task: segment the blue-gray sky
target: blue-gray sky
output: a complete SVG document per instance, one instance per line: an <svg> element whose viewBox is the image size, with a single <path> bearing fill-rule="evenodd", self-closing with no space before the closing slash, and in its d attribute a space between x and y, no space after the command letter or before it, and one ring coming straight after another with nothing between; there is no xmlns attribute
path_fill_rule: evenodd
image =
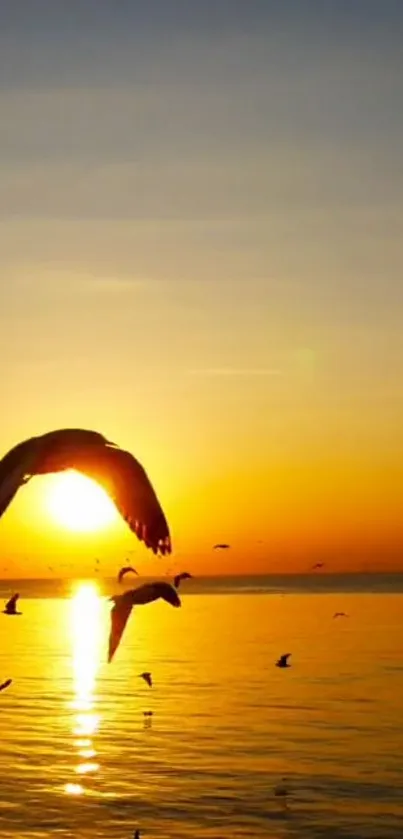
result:
<svg viewBox="0 0 403 839"><path fill-rule="evenodd" d="M178 537L188 545L201 528L200 510L213 492L216 521L203 523L212 537L221 516L231 534L245 538L265 513L262 492L272 512L264 525L280 551L298 542L301 522L288 535L286 524L305 497L306 544L332 551L327 524L348 514L347 551L355 544L365 516L372 518L380 485L390 511L375 535L380 545L387 528L396 551L398 525L391 493L402 458L403 378L402 282L403 8L402 2L226 0L70 2L2 2L0 10L0 363L5 411L0 427L2 448L24 435L71 423L95 427L144 455L170 504ZM289 484L289 464L306 463L314 470L309 480ZM316 534L317 504L325 497L322 529ZM217 474L230 475L225 493L217 487ZM346 482L361 511L354 517ZM342 470L336 481L324 466ZM186 498L186 522L179 508Z"/></svg>

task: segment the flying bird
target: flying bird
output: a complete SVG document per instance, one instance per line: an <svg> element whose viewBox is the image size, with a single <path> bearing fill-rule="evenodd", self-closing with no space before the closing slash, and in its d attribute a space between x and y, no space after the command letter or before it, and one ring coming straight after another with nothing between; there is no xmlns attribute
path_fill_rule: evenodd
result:
<svg viewBox="0 0 403 839"><path fill-rule="evenodd" d="M16 593L8 600L3 611L4 614L11 615L21 615L22 612L17 611L16 607L19 597L19 593Z"/></svg>
<svg viewBox="0 0 403 839"><path fill-rule="evenodd" d="M288 653L281 656L280 657L276 663L276 666L280 668L286 668L291 666L288 662L288 658L293 654L289 653Z"/></svg>
<svg viewBox="0 0 403 839"><path fill-rule="evenodd" d="M150 481L143 467L132 454L122 449L99 433L94 431L81 429L59 429L24 441L13 448L0 460L0 518L5 511L21 486L36 475L52 473L73 469L84 474L98 483L106 490L130 528L144 544L156 554L171 554L171 542L169 528L163 511Z"/></svg>
<svg viewBox="0 0 403 839"><path fill-rule="evenodd" d="M11 685L12 681L12 679L7 679L6 681L1 684L0 685L0 691L2 691Z"/></svg>
<svg viewBox="0 0 403 839"><path fill-rule="evenodd" d="M348 617L348 615L346 613L342 612L335 612L333 616L334 619L340 617Z"/></svg>
<svg viewBox="0 0 403 839"><path fill-rule="evenodd" d="M174 607L181 607L181 602L179 596L175 588L170 584L164 581L158 581L156 582L144 584L138 588L130 590L120 595L116 595L109 599L115 603L111 610L111 626L109 640L108 662L111 662L120 642L124 630L133 607L137 605L147 604L161 598Z"/></svg>
<svg viewBox="0 0 403 839"><path fill-rule="evenodd" d="M174 578L174 585L176 589L178 589L181 581L187 579L191 579L192 577L193 576L189 573L188 572L184 572L177 574Z"/></svg>
<svg viewBox="0 0 403 839"><path fill-rule="evenodd" d="M229 544L223 543L218 543L213 546L213 550L222 549L220 550L225 550L230 548L231 547Z"/></svg>
<svg viewBox="0 0 403 839"><path fill-rule="evenodd" d="M118 576L118 582L121 583L125 575L130 572L135 573L133 574L138 575L138 573L134 567L130 566L125 566L120 569Z"/></svg>
<svg viewBox="0 0 403 839"><path fill-rule="evenodd" d="M150 672L142 672L139 677L143 679L149 686L151 689L152 685L152 677Z"/></svg>
<svg viewBox="0 0 403 839"><path fill-rule="evenodd" d="M324 563L322 562L318 562L312 566L312 570L320 569L320 568L324 567Z"/></svg>

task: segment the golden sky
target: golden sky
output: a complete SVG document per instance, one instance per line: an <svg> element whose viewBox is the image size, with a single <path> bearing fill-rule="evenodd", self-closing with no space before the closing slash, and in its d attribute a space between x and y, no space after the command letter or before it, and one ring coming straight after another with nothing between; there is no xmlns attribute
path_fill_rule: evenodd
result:
<svg viewBox="0 0 403 839"><path fill-rule="evenodd" d="M391 2L367 4L364 19L353 4L277 4L273 2L161 4L89 4L80 18L75 7L34 1L22 17L6 3L0 12L0 369L2 388L0 447L2 453L23 438L59 427L94 428L134 453L148 470L170 522L177 563L185 562L194 573L300 571L322 558L330 569L403 568L402 478L403 474L402 177L403 9ZM45 506L51 480L46 477L24 488L0 523L0 544L7 574L38 576L59 556L79 570L99 556L111 572L129 550L144 574L170 565L153 559L118 520L104 532L77 535L57 525ZM230 542L232 550L218 556L210 548L217 541Z"/></svg>

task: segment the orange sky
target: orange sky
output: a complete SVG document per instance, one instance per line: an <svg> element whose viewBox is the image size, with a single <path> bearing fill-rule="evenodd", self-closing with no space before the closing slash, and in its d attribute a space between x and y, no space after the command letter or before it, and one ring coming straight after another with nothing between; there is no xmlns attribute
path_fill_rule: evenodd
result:
<svg viewBox="0 0 403 839"><path fill-rule="evenodd" d="M178 20L152 16L137 4L116 12L113 22L101 18L67 26L62 10L45 19L3 20L0 30L2 131L0 146L0 372L2 384L0 451L31 435L66 426L93 428L133 452L146 467L169 519L177 561L196 573L302 571L319 558L331 569L403 568L403 523L401 497L403 470L402 190L401 159L403 125L398 88L403 78L401 46L391 21L379 27L373 9L358 28L353 9L332 12L336 19L294 15L252 1L219 23L198 9ZM99 555L110 574L129 551L144 574L166 569L170 563L154 560L119 520L101 534L73 534L54 523L45 508L50 479L38 479L22 490L0 523L1 574L38 576L60 556L80 572ZM218 556L210 550L215 541L231 542L232 551Z"/></svg>

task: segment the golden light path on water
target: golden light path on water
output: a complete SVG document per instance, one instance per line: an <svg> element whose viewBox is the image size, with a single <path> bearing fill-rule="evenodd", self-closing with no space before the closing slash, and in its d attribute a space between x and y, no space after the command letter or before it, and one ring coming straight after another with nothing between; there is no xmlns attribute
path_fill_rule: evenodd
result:
<svg viewBox="0 0 403 839"><path fill-rule="evenodd" d="M74 699L71 706L75 711L73 728L74 742L77 752L78 762L74 772L79 776L89 775L100 769L96 759L97 754L93 740L99 725L99 715L94 712L95 702L94 692L97 672L100 661L102 634L101 612L102 604L96 585L89 583L81 584L71 600L71 620L72 660L74 684ZM73 782L65 785L65 793L73 795L80 795L85 791L82 783Z"/></svg>

